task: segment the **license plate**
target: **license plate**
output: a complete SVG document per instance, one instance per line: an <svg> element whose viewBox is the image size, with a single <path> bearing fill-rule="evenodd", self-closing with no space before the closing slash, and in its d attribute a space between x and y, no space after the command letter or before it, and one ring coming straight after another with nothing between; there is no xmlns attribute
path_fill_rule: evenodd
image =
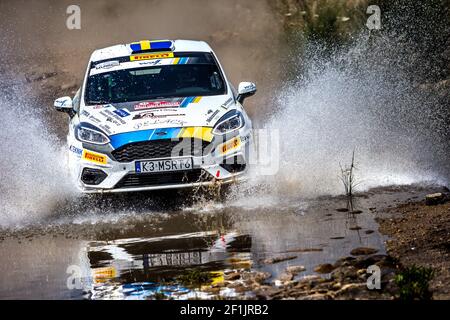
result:
<svg viewBox="0 0 450 320"><path fill-rule="evenodd" d="M193 169L193 163L192 158L184 158L180 159L166 159L143 161L135 161L135 169L136 173L142 173L163 172L176 171Z"/></svg>

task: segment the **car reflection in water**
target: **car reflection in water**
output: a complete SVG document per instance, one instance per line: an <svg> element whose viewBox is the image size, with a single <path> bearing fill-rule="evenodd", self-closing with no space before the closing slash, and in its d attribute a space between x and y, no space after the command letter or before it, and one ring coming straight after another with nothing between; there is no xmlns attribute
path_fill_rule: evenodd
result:
<svg viewBox="0 0 450 320"><path fill-rule="evenodd" d="M244 235L240 235L234 232L223 234L213 231L211 232L201 232L153 238L146 238L122 239L105 242L90 242L87 248L87 265L85 277L85 297L92 299L143 299L162 298L185 299L193 297L198 298L207 298L212 296L198 288L187 287L177 282L177 277L185 273L189 270L199 270L211 273L213 282L223 278L223 270L238 266L250 268L252 263L250 259L251 237ZM228 293L222 291L222 296ZM230 290L229 295L233 294Z"/></svg>

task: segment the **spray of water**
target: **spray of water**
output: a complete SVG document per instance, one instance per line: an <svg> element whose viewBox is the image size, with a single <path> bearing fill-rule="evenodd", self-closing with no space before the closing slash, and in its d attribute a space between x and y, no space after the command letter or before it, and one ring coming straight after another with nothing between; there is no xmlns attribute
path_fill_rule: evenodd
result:
<svg viewBox="0 0 450 320"><path fill-rule="evenodd" d="M55 211L55 207L62 204L69 197L73 197L76 193L69 180L64 165L64 155L59 141L47 130L45 122L41 121L39 115L39 107L33 101L32 95L26 100L26 89L21 85L12 83L6 79L15 79L4 76L1 83L8 92L2 92L0 99L1 126L0 135L0 166L1 170L0 191L0 227L17 227L43 220Z"/></svg>
<svg viewBox="0 0 450 320"><path fill-rule="evenodd" d="M264 125L269 129L278 130L280 135L279 170L274 176L253 176L249 183L239 189L239 193L253 194L257 202L264 198L285 200L290 196L312 197L327 194L342 194L345 190L339 178L340 165L349 165L355 150L357 190L362 191L375 186L426 183L448 184L449 171L448 162L449 149L448 138L448 125L443 115L448 114L447 105L442 103L438 96L423 89L418 81L413 67L419 57L409 42L402 47L391 33L376 37L363 32L349 46L326 52L320 44L312 43L306 49L296 75L293 80L284 84L275 96L273 103L273 112Z"/></svg>

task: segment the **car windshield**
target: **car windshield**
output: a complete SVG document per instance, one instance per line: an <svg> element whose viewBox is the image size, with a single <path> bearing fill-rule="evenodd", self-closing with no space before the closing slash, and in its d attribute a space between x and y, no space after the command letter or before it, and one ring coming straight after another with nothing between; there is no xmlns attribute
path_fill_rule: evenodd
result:
<svg viewBox="0 0 450 320"><path fill-rule="evenodd" d="M116 103L147 100L152 99L193 96L200 96L221 95L226 93L225 83L216 64L210 63L206 64L175 64L117 70L90 75L87 80L85 104L97 104Z"/></svg>

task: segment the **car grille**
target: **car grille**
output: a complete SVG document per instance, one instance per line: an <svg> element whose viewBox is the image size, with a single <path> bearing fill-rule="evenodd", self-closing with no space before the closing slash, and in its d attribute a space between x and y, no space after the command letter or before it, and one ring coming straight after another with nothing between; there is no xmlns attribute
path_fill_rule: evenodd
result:
<svg viewBox="0 0 450 320"><path fill-rule="evenodd" d="M167 172L139 174L132 173L128 174L119 181L115 188L122 188L141 187L161 185L180 184L185 184L198 182L203 181L208 181L210 178L209 174L202 176L203 170L201 169L194 169L194 170Z"/></svg>
<svg viewBox="0 0 450 320"><path fill-rule="evenodd" d="M167 139L148 141L127 144L113 151L112 155L117 162L129 162L137 160L171 157L174 156L201 156L208 152L209 143L199 139L180 139L178 140ZM174 155L171 151L175 151Z"/></svg>

